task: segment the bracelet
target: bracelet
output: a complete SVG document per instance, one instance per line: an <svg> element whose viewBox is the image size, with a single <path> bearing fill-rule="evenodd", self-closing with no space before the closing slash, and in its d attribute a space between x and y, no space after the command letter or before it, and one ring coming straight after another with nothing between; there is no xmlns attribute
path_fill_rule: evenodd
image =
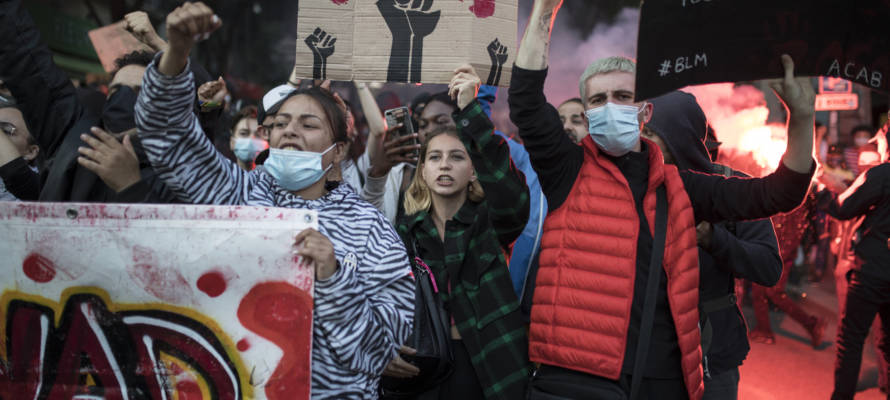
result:
<svg viewBox="0 0 890 400"><path fill-rule="evenodd" d="M210 100L212 101L200 101L199 103L199 107L200 105L202 111L209 111L218 108L222 106L222 102L216 101Z"/></svg>

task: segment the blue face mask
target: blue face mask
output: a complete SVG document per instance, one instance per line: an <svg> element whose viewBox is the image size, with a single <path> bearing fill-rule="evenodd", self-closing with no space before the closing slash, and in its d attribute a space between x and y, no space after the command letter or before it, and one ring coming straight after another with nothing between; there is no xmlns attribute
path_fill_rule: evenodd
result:
<svg viewBox="0 0 890 400"><path fill-rule="evenodd" d="M305 151L270 149L269 156L263 164L265 171L275 178L280 186L287 190L294 191L299 191L319 181L332 166L332 164L326 168L322 168L322 157L337 145L335 144L323 152L319 153Z"/></svg>
<svg viewBox="0 0 890 400"><path fill-rule="evenodd" d="M257 155L268 147L268 143L264 140L253 138L236 138L235 145L233 151L237 159L245 163L254 161Z"/></svg>
<svg viewBox="0 0 890 400"><path fill-rule="evenodd" d="M610 102L603 106L587 110L586 115L589 122L589 133L596 144L606 153L613 156L621 156L633 150L640 141L640 124L638 116L642 109L631 105L618 105Z"/></svg>

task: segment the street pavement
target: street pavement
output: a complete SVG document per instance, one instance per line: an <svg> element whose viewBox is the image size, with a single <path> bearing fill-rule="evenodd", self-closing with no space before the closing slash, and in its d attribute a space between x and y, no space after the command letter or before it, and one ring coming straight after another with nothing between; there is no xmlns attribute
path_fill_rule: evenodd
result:
<svg viewBox="0 0 890 400"><path fill-rule="evenodd" d="M833 368L836 356L835 345L838 319L834 283L829 271L823 281L817 284L806 284L802 287L792 288L805 297L798 300L807 311L825 317L828 323L822 343L818 349L813 349L805 329L790 318L777 311L771 312L771 323L776 336L776 343L772 345L756 343L751 344L752 349L740 370L741 378L739 392L739 400L791 400L830 399L833 387ZM866 343L856 400L884 400L889 398L877 389L877 374L874 347L870 338ZM755 322L752 310L748 301L743 309L750 328L754 328Z"/></svg>

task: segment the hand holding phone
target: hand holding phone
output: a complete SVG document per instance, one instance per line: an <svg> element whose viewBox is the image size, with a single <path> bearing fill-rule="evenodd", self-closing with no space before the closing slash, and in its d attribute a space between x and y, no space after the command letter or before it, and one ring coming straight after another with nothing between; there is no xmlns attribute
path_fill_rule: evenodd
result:
<svg viewBox="0 0 890 400"><path fill-rule="evenodd" d="M387 132L390 137L386 138L387 143L391 143L398 138L397 144L403 158L414 159L416 161L419 157L419 144L410 116L408 107L398 107L392 109L386 110L384 114L389 128Z"/></svg>

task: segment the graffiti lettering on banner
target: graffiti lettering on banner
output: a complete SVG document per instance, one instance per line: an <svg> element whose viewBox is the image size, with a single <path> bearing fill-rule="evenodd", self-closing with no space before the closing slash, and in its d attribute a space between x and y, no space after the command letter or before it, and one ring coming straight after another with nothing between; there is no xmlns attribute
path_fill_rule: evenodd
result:
<svg viewBox="0 0 890 400"><path fill-rule="evenodd" d="M508 85L514 57L509 51L516 48L516 39L518 0L476 0L472 1L434 0L392 0L358 1L301 0L299 4L296 52L296 72L299 77L318 79L428 83L448 83L457 67L466 61L473 65L480 77L488 77L486 83L493 86Z"/></svg>
<svg viewBox="0 0 890 400"><path fill-rule="evenodd" d="M317 216L314 211L273 208L169 205L105 205L0 202L0 327L0 399L215 399L226 400L251 399L309 399L314 272L299 265L291 249L295 234L306 228L317 228Z"/></svg>
<svg viewBox="0 0 890 400"><path fill-rule="evenodd" d="M779 58L783 54L790 54L795 62L795 71L797 76L827 76L843 78L876 90L890 92L890 52L875 50L890 48L890 36L885 32L890 16L890 0L863 0L852 2L842 2L834 0L791 0L783 1L761 0L736 1L720 0L647 0L642 4L638 44L635 94L638 100L651 98L690 85L710 83L746 81L784 77L784 70Z"/></svg>

